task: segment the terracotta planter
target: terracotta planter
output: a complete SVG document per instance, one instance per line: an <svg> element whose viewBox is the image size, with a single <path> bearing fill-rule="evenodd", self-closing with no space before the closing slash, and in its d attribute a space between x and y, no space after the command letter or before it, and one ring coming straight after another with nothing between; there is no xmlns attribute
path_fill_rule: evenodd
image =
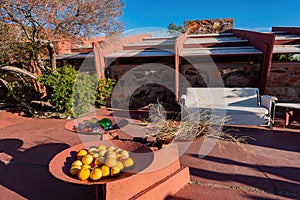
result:
<svg viewBox="0 0 300 200"><path fill-rule="evenodd" d="M94 186L96 190L98 199L120 200L124 199L152 199L153 197L163 199L170 195L174 194L190 181L189 171L187 167L180 167L177 145L172 144L163 149L153 152L150 149L139 143L130 141L124 142L117 140L106 140L102 141L98 141L81 144L68 148L57 155L50 161L49 168L50 172L57 178L69 183L89 185ZM74 152L87 146L103 144L105 145L109 145L112 143L119 147L135 153L137 153L130 156L135 160L135 164L131 171L123 172L116 178L109 178L97 181L81 181L69 176L67 169L69 169L71 163L74 159Z"/></svg>

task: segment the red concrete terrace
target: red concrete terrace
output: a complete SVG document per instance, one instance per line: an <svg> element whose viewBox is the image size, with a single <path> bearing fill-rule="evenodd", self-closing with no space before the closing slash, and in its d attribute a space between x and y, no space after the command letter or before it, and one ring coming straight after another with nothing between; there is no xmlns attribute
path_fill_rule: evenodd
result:
<svg viewBox="0 0 300 200"><path fill-rule="evenodd" d="M236 134L250 136L255 140L247 140L247 143L242 148L231 142L219 141L210 153L202 159L198 155L203 140L196 140L180 159L181 166L189 167L191 181L177 193L168 195L162 198L169 199L275 199L300 199L300 145L300 124L294 123L283 129L284 120L277 118L274 129L259 127L234 127L239 130ZM0 110L0 183L0 189L1 199L78 199L96 199L96 192L94 187L67 183L56 178L49 172L49 163L56 154L70 147L82 143L78 134L65 129L65 124L69 121L62 119L35 119L20 117L18 114ZM96 114L106 116L109 112L100 112ZM154 193L151 199L160 199Z"/></svg>

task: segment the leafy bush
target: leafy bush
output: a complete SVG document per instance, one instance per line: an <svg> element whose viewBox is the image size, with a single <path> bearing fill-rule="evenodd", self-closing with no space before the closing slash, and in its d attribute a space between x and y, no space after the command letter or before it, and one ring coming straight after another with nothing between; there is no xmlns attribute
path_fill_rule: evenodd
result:
<svg viewBox="0 0 300 200"><path fill-rule="evenodd" d="M77 76L76 83L75 81L74 88L72 97L73 109L73 116L77 117L85 113L90 111L91 109L95 107L96 93L97 80L97 76L93 74L79 72Z"/></svg>
<svg viewBox="0 0 300 200"><path fill-rule="evenodd" d="M57 72L49 71L41 76L39 80L43 86L47 86L50 91L49 102L55 106L58 111L72 117L78 117L90 111L96 104L105 105L106 101L105 100L111 96L112 91L115 81L110 79L102 79L98 80L97 75L84 72L77 72L73 66L68 65L61 68L57 68Z"/></svg>
<svg viewBox="0 0 300 200"><path fill-rule="evenodd" d="M100 79L98 83L96 95L96 104L101 105L106 105L106 99L107 99L111 96L113 89L113 87L116 83L116 81L108 78L109 79Z"/></svg>
<svg viewBox="0 0 300 200"><path fill-rule="evenodd" d="M71 98L73 93L73 89L75 82L77 74L77 72L74 67L70 66L67 66L60 68L55 72L48 70L50 71L48 71L38 78L38 81L44 86L48 87L48 92L51 91L49 95L49 99L48 101L56 107L57 111L68 114L69 115L73 115L72 106L72 100Z"/></svg>

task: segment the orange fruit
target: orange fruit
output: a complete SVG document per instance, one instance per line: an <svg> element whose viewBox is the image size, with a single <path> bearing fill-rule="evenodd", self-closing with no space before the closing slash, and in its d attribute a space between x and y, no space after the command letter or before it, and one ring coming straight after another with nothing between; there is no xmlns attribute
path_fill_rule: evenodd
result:
<svg viewBox="0 0 300 200"><path fill-rule="evenodd" d="M80 166L74 165L76 166L72 166L69 171L71 175L77 175L81 168Z"/></svg>
<svg viewBox="0 0 300 200"><path fill-rule="evenodd" d="M100 156L96 158L94 162L94 163L96 166L100 166L100 165L104 164L105 160L104 157L100 157Z"/></svg>
<svg viewBox="0 0 300 200"><path fill-rule="evenodd" d="M106 150L106 146L101 144L102 145L99 145L97 149L98 149L98 151L102 150Z"/></svg>
<svg viewBox="0 0 300 200"><path fill-rule="evenodd" d="M91 171L90 175L90 179L93 180L99 180L102 176L102 170L99 168L95 168Z"/></svg>
<svg viewBox="0 0 300 200"><path fill-rule="evenodd" d="M121 170L124 168L123 163L121 161L117 161L116 163L116 167L117 167Z"/></svg>
<svg viewBox="0 0 300 200"><path fill-rule="evenodd" d="M120 154L124 157L128 158L129 156L129 152L125 150L122 150Z"/></svg>
<svg viewBox="0 0 300 200"><path fill-rule="evenodd" d="M72 166L82 166L84 164L79 160L74 161L71 165Z"/></svg>
<svg viewBox="0 0 300 200"><path fill-rule="evenodd" d="M106 149L103 149L99 151L99 156L105 156L105 155L107 151Z"/></svg>
<svg viewBox="0 0 300 200"><path fill-rule="evenodd" d="M92 153L97 152L98 152L98 151L97 147L90 147L88 151L88 152L92 154Z"/></svg>
<svg viewBox="0 0 300 200"><path fill-rule="evenodd" d="M110 146L106 149L109 151L114 151L116 148L114 146Z"/></svg>
<svg viewBox="0 0 300 200"><path fill-rule="evenodd" d="M115 149L116 154L117 153L121 153L122 151L122 149L118 148L119 149Z"/></svg>
<svg viewBox="0 0 300 200"><path fill-rule="evenodd" d="M117 162L115 158L109 157L105 160L105 165L109 166L107 167L112 167L116 165L116 161Z"/></svg>
<svg viewBox="0 0 300 200"><path fill-rule="evenodd" d="M78 151L77 156L77 157L79 160L84 156L88 154L88 151L86 149L82 149Z"/></svg>
<svg viewBox="0 0 300 200"><path fill-rule="evenodd" d="M105 153L105 157L108 158L109 157L116 158L116 154L117 156L116 152L112 151L108 151Z"/></svg>
<svg viewBox="0 0 300 200"><path fill-rule="evenodd" d="M132 158L128 158L124 159L122 163L123 163L124 167L127 168L132 167L134 164L134 162Z"/></svg>
<svg viewBox="0 0 300 200"><path fill-rule="evenodd" d="M117 167L115 166L110 169L111 176L115 176L119 175L120 171L121 170Z"/></svg>
<svg viewBox="0 0 300 200"><path fill-rule="evenodd" d="M122 156L118 157L119 162L120 161L123 161L127 159L127 157Z"/></svg>
<svg viewBox="0 0 300 200"><path fill-rule="evenodd" d="M83 181L83 180L87 180L89 178L90 174L90 169L84 167L82 168L78 171L77 176L79 179Z"/></svg>
<svg viewBox="0 0 300 200"><path fill-rule="evenodd" d="M102 168L100 168L102 172L102 177L108 177L110 174L110 168L108 166L104 165L102 166L100 167Z"/></svg>
<svg viewBox="0 0 300 200"><path fill-rule="evenodd" d="M91 154L89 154L85 155L82 159L83 160L81 160L84 165L88 165L92 163L94 158L93 157Z"/></svg>
<svg viewBox="0 0 300 200"><path fill-rule="evenodd" d="M99 157L99 153L94 152L90 155L94 156L92 157L95 158Z"/></svg>

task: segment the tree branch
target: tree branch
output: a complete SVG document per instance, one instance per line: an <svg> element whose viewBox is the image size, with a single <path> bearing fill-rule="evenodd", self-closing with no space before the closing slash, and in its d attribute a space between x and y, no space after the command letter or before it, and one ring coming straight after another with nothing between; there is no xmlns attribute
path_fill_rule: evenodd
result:
<svg viewBox="0 0 300 200"><path fill-rule="evenodd" d="M11 66L1 65L0 64L0 69L3 70L16 72L29 76L31 78L36 80L37 78L37 76L26 70L19 68Z"/></svg>

